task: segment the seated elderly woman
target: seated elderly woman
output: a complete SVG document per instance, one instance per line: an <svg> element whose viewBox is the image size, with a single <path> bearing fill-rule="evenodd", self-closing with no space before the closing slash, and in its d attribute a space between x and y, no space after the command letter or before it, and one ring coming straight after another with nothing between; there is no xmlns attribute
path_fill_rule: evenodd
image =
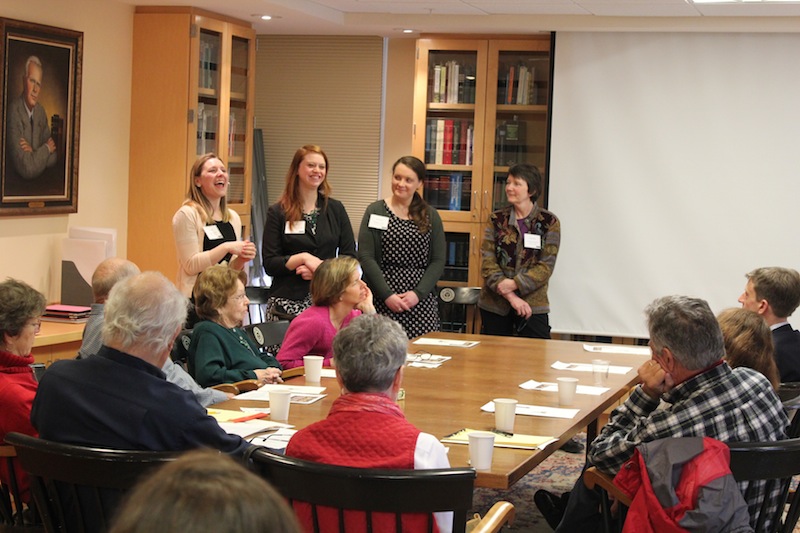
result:
<svg viewBox="0 0 800 533"><path fill-rule="evenodd" d="M422 432L408 421L395 401L401 385L407 350L408 339L402 327L396 322L382 315L373 314L356 317L334 337L333 352L336 359L336 376L343 393L333 403L327 418L300 430L292 436L287 446L286 455L316 462L345 466L369 468L423 469L450 467L446 450L436 437ZM403 531L422 531L426 516L410 515L404 517ZM439 531L450 531L452 527L452 513L434 513ZM295 510L302 525L309 523L311 511L297 504ZM337 516L332 509L330 514L320 513L320 520L323 524L336 525ZM382 531L386 525L377 521L372 524L375 531ZM349 519L359 520L358 513L354 512ZM380 520L394 518L381 515Z"/></svg>
<svg viewBox="0 0 800 533"><path fill-rule="evenodd" d="M255 379L262 383L281 383L281 366L273 356L261 353L258 347L240 327L248 309L249 302L245 293L246 276L244 272L235 270L223 265L215 265L208 268L199 275L194 287L195 308L198 315L202 320L195 325L189 349L188 365L190 373L201 386L208 387L223 383L230 383L248 379Z"/></svg>
<svg viewBox="0 0 800 533"><path fill-rule="evenodd" d="M333 339L337 332L357 316L363 313L370 314L375 312L371 291L361 277L358 261L350 256L342 256L323 261L315 272L311 282L310 288L313 305L301 313L292 321L277 355L278 360L285 369L303 366L303 356L312 354L324 356L323 366L331 366Z"/></svg>
<svg viewBox="0 0 800 533"><path fill-rule="evenodd" d="M189 452L160 468L153 474L138 483L127 497L116 517L109 533L150 533L156 531L163 533L220 533L265 532L299 533L300 529L291 510L277 491L266 482L226 455L210 450L197 450Z"/></svg>
<svg viewBox="0 0 800 533"><path fill-rule="evenodd" d="M37 389L37 383L30 365L35 361L32 352L35 335L39 330L46 303L45 297L26 283L9 278L0 284L0 404L3 408L0 412L0 443L8 432L18 432L36 436L37 432L31 423L30 416L32 405ZM19 466L15 464L15 473L18 480L23 501L29 501L30 495L27 477ZM8 487L10 476L6 461L1 461L0 466L0 479Z"/></svg>
<svg viewBox="0 0 800 533"><path fill-rule="evenodd" d="M776 391L780 385L780 377L774 353L773 337L770 329L763 317L752 311L742 308L730 308L721 312L717 317L723 336L725 351L725 359L731 368L742 367L751 368L763 374L770 382Z"/></svg>

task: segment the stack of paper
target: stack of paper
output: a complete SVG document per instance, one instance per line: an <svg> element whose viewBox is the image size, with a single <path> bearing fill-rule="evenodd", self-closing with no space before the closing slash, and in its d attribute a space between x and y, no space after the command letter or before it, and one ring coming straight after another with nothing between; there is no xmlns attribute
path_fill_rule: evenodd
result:
<svg viewBox="0 0 800 533"><path fill-rule="evenodd" d="M551 436L540 436L517 434L512 434L496 431L492 431L495 435L494 446L499 447L527 449L541 449L558 439ZM465 428L444 437L440 440L445 443L464 444L468 444L468 433L479 430Z"/></svg>

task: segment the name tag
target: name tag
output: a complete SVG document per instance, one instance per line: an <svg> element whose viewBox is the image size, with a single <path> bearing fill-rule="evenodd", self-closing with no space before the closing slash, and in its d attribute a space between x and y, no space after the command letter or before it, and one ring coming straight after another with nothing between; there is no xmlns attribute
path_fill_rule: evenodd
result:
<svg viewBox="0 0 800 533"><path fill-rule="evenodd" d="M541 235L535 234L526 233L524 236L524 248L537 249L541 249Z"/></svg>
<svg viewBox="0 0 800 533"><path fill-rule="evenodd" d="M368 227L370 228L382 230L384 231L388 229L389 221L389 217L376 214L371 214Z"/></svg>
<svg viewBox="0 0 800 533"><path fill-rule="evenodd" d="M306 234L306 224L305 219L301 221L297 221L293 223L287 221L285 225L285 234L289 235L294 234Z"/></svg>
<svg viewBox="0 0 800 533"><path fill-rule="evenodd" d="M224 238L219 228L215 225L210 225L208 226L204 226L204 230L206 237L210 240L218 240Z"/></svg>

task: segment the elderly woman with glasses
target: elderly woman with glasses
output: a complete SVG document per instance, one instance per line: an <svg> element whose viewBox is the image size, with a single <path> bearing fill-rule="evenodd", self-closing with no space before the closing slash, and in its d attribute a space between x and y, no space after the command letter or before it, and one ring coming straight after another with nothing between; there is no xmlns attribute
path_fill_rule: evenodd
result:
<svg viewBox="0 0 800 533"><path fill-rule="evenodd" d="M281 366L273 356L263 353L240 326L248 310L249 301L245 293L246 274L222 265L213 265L199 275L194 287L195 310L202 320L195 325L189 350L189 371L201 386L208 387L223 383L230 383L248 379L255 379L264 384L281 382Z"/></svg>
<svg viewBox="0 0 800 533"><path fill-rule="evenodd" d="M8 432L18 432L36 436L37 434L30 421L30 413L37 388L37 384L30 366L34 361L32 350L35 336L41 326L41 317L45 309L46 301L43 295L25 283L10 278L0 284L0 404L3 408L0 412L0 442ZM28 501L29 495L27 478L20 468L15 467L17 479L20 483L23 501ZM0 465L0 478L5 486L11 478L4 460Z"/></svg>

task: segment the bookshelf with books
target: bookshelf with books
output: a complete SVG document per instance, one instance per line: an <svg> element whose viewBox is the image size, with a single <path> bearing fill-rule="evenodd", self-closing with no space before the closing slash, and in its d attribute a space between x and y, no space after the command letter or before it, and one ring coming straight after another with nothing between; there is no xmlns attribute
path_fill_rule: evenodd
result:
<svg viewBox="0 0 800 533"><path fill-rule="evenodd" d="M438 209L444 223L448 248L445 272L439 285L480 285L480 244L485 223L491 212L505 205L507 200L504 187L509 167L519 163L534 163L543 172L546 190L549 141L551 79L551 34L542 35L478 39L450 37L418 39L417 44L414 114L413 152L427 163L428 175L423 184L423 195L430 204ZM539 204L546 205L546 194L542 194Z"/></svg>
<svg viewBox="0 0 800 533"><path fill-rule="evenodd" d="M226 165L229 173L228 205L241 216L246 235L250 219L250 184L254 103L255 33L248 22L190 7L137 6L135 10L134 22L129 204L128 257L145 270L158 270L171 277L177 268L171 225L172 217L183 201L190 183L189 172L196 158L206 152L215 152Z"/></svg>

